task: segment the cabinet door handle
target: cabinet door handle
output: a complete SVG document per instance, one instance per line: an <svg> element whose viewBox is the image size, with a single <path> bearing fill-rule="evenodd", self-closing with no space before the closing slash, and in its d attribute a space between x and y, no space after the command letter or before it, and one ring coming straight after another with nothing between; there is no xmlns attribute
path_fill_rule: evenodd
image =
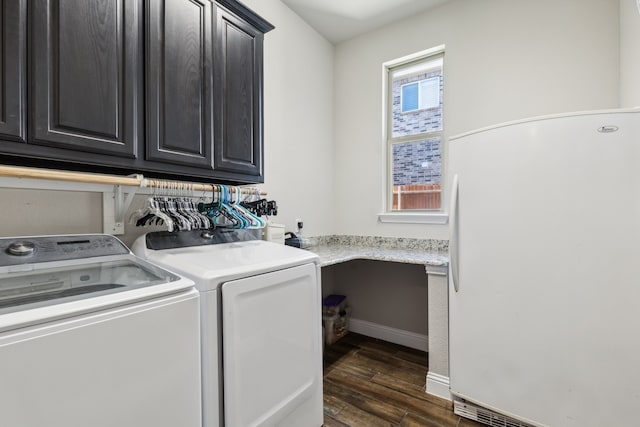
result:
<svg viewBox="0 0 640 427"><path fill-rule="evenodd" d="M453 175L449 215L449 249L452 283L455 290L457 293L459 290L459 270L458 247L458 204L459 190L458 175Z"/></svg>

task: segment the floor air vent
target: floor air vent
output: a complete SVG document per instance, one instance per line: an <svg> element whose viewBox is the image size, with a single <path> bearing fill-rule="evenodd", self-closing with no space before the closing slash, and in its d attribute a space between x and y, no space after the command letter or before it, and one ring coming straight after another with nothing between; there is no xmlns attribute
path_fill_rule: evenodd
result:
<svg viewBox="0 0 640 427"><path fill-rule="evenodd" d="M454 400L454 413L463 417L494 427L532 427L531 425L523 423L517 420L472 404L467 402Z"/></svg>

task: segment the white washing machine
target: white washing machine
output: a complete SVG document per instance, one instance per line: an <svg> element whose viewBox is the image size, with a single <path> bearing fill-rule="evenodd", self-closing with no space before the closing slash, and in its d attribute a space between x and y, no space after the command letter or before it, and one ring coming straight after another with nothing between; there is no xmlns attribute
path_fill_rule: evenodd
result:
<svg viewBox="0 0 640 427"><path fill-rule="evenodd" d="M201 294L202 361L203 385L203 427L238 427L261 426L296 427L320 427L323 421L320 269L317 256L309 252L274 243L251 239L250 233L233 230L217 230L213 232L154 232L140 237L132 247L134 253L193 280Z"/></svg>
<svg viewBox="0 0 640 427"><path fill-rule="evenodd" d="M10 427L201 427L201 386L199 334L199 295L192 282L135 257L117 238L106 235L82 235L12 238L0 238L0 425Z"/></svg>

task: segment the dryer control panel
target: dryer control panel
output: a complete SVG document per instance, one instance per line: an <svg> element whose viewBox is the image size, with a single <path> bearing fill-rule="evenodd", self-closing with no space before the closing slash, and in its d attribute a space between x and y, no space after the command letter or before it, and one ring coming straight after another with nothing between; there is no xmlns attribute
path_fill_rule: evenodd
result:
<svg viewBox="0 0 640 427"><path fill-rule="evenodd" d="M178 248L219 244L224 243L230 243L242 241L260 240L260 236L256 232L259 230L243 230L218 228L214 230L199 230L175 232L161 231L148 233L145 238L147 248L154 250L174 249Z"/></svg>

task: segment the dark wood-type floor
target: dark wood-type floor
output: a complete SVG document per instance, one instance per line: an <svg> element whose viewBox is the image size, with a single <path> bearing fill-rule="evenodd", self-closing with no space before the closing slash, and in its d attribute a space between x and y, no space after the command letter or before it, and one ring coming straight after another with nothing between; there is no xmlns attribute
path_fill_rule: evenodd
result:
<svg viewBox="0 0 640 427"><path fill-rule="evenodd" d="M325 347L324 360L324 427L331 427L487 427L480 424L454 415L451 402L424 393L427 368L427 353L350 332L334 345Z"/></svg>

